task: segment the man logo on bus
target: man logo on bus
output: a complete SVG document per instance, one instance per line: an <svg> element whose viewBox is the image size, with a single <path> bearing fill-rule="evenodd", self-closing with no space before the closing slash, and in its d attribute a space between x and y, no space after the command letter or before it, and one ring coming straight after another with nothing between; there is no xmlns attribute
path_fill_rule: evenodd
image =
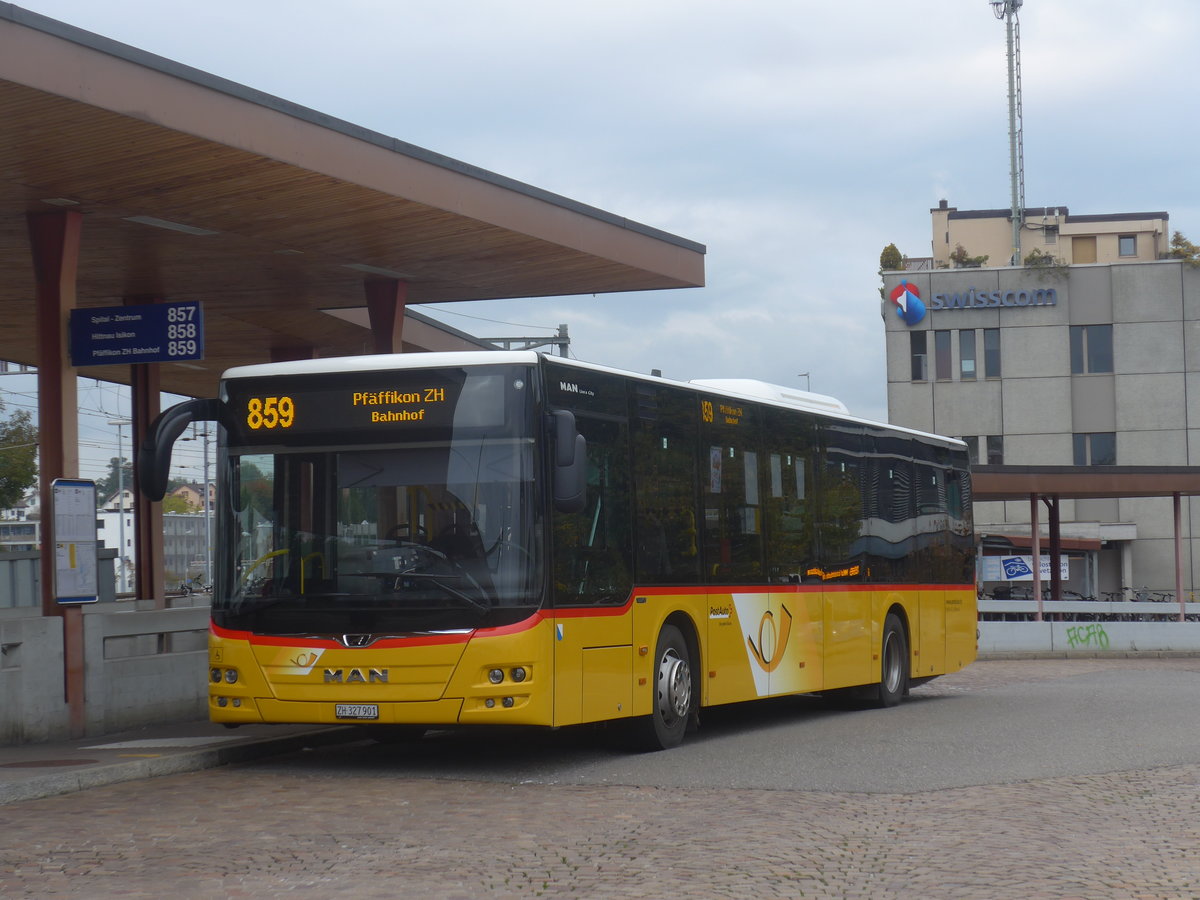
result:
<svg viewBox="0 0 1200 900"><path fill-rule="evenodd" d="M902 281L890 294L890 300L896 307L897 314L907 325L912 326L920 322L926 314L926 307L919 294L917 288L906 281Z"/></svg>

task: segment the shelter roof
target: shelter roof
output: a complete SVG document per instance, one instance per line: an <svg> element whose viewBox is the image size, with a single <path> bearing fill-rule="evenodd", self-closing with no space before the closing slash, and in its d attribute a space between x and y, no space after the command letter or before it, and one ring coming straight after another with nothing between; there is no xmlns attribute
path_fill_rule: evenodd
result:
<svg viewBox="0 0 1200 900"><path fill-rule="evenodd" d="M409 304L680 288L704 284L703 245L429 151L7 4L0 7L0 225L0 358L35 365L34 286L25 215L62 207L84 215L78 277L78 306L114 306L128 297L203 301L208 352L203 363L162 365L162 389L190 395L212 394L219 372L230 366L265 361L273 349L312 344L319 356L355 355L369 348L369 335L347 310L364 307L364 278L405 280ZM105 380L128 381L128 366L80 370Z"/></svg>
<svg viewBox="0 0 1200 900"><path fill-rule="evenodd" d="M1167 497L1177 493L1184 496L1200 495L1200 467L1180 466L1026 466L994 465L972 467L972 492L974 501L1018 500L1028 498L1030 494L1051 495L1064 499Z"/></svg>

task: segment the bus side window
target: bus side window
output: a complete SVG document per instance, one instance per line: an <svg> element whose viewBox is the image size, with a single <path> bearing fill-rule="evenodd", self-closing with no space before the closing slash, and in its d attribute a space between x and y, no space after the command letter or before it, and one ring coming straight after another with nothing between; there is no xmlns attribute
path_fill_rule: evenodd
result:
<svg viewBox="0 0 1200 900"><path fill-rule="evenodd" d="M699 579L699 557L696 508L697 432L694 396L675 388L635 383L631 391L633 432L632 443L636 507L635 519L638 582L644 584L696 584Z"/></svg>
<svg viewBox="0 0 1200 900"><path fill-rule="evenodd" d="M863 462L866 440L862 427L838 424L824 428L817 514L819 563L815 568L822 581L857 582L868 580L869 566L866 556L866 529L864 495L870 498L872 488L863 482Z"/></svg>
<svg viewBox="0 0 1200 900"><path fill-rule="evenodd" d="M712 401L702 398L701 405L703 459L707 462L707 470L702 477L701 494L704 504L703 541L707 582L713 585L761 580L763 567L763 530L760 482L760 456L758 445L758 408L746 401ZM708 401L712 408L703 406Z"/></svg>
<svg viewBox="0 0 1200 900"><path fill-rule="evenodd" d="M767 576L770 583L796 583L805 581L806 574L816 561L814 503L811 495L814 436L814 423L806 417L802 421L794 414L782 414L772 409L767 409L764 429L767 461L766 486L763 507Z"/></svg>

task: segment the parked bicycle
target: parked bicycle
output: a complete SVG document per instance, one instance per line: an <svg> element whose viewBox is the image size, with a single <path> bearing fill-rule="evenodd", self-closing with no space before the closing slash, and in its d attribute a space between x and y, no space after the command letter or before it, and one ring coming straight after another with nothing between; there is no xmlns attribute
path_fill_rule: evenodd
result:
<svg viewBox="0 0 1200 900"><path fill-rule="evenodd" d="M200 576L198 575L188 578L186 578L180 582L177 590L186 596L196 593L210 593L212 589L211 584L205 584Z"/></svg>

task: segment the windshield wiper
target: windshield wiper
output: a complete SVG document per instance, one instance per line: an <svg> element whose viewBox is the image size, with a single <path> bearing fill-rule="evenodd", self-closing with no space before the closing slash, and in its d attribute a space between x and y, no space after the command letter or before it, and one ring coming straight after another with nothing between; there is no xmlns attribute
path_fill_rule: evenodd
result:
<svg viewBox="0 0 1200 900"><path fill-rule="evenodd" d="M428 573L407 572L396 575L397 580L412 579L426 580L455 597L462 600L478 610L485 613L490 611L490 607L480 602L454 587L446 583L445 578L460 578L463 576L444 576Z"/></svg>

